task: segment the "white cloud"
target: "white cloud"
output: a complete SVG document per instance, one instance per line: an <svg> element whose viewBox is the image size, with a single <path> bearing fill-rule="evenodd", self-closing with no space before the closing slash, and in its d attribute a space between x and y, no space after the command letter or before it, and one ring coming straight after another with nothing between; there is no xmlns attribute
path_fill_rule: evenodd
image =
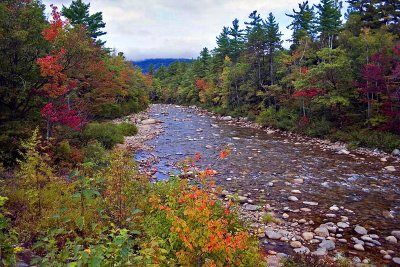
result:
<svg viewBox="0 0 400 267"><path fill-rule="evenodd" d="M277 19L285 39L289 39L291 32L285 28L290 22L285 13L290 13L293 8L297 8L298 0L187 0L91 0L91 12L103 11L103 18L106 23L106 29L108 33L104 38L108 46L125 53L128 58L135 60L147 58L172 57L196 57L203 47L213 48L215 44L215 38L220 33L223 26L230 26L232 21L237 18L243 23L253 10L258 10L262 17L266 19L268 12L273 12ZM63 5L67 6L72 2L69 0L42 0L47 6L52 3L60 7ZM316 3L318 0L310 0L310 4Z"/></svg>

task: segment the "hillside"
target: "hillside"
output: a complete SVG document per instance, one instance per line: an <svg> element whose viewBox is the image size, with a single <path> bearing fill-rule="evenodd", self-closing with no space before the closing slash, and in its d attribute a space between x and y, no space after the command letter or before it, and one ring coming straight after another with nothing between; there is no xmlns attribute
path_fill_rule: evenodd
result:
<svg viewBox="0 0 400 267"><path fill-rule="evenodd" d="M133 65L136 66L140 67L142 69L144 73L147 73L150 65L153 64L155 70L159 69L161 66L165 66L167 67L173 63L177 61L182 62L186 62L188 63L192 61L192 59L178 58L159 58L157 59L148 59L137 61L132 61Z"/></svg>

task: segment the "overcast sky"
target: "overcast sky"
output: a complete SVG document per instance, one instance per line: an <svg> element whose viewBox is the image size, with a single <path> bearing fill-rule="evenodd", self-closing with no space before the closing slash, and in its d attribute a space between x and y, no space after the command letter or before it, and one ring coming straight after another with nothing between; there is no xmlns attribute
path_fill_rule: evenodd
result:
<svg viewBox="0 0 400 267"><path fill-rule="evenodd" d="M165 58L169 57L178 58L196 58L203 47L214 48L216 36L221 32L223 26L230 26L232 21L237 17L240 21L242 26L249 14L254 10L258 10L264 20L269 12L273 12L279 24L284 40L290 38L291 32L285 27L291 23L289 18L284 13L291 13L293 8L298 9L298 0L91 0L91 13L99 11L103 12L103 19L106 24L107 35L102 38L107 41L106 45L119 51L124 52L127 58L133 60L139 60L149 58ZM47 7L52 3L60 7L71 4L71 0L42 0ZM317 0L309 0L310 5L319 1Z"/></svg>

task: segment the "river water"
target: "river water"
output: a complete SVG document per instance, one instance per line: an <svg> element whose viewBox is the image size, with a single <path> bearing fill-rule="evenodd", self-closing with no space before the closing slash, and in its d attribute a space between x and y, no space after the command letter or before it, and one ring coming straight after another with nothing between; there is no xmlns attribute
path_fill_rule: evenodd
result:
<svg viewBox="0 0 400 267"><path fill-rule="evenodd" d="M308 141L309 139L296 136L289 137L279 133L268 133L264 130L241 127L230 122L220 120L199 112L195 109L170 105L151 105L149 116L162 122L164 133L147 143L156 149L150 153L161 161L153 166L158 170L155 176L159 179L168 179L170 173L177 173L176 163L198 152L202 153L202 159L196 164L203 168L210 167L218 172L216 182L231 192L236 192L240 195L247 195L257 203L268 203L278 208L289 207L293 210L305 207L303 201L311 201L320 203L317 207L312 207L311 217L317 222L322 222L326 213L331 213L328 208L334 205L342 208L335 214L347 216L352 224L358 223L369 229L375 228L376 232L384 236L389 235L391 230L398 229L400 221L400 171L399 160L389 156L386 162L382 162L380 157L361 155L352 152L350 155L340 154L325 147ZM219 150L230 147L231 153L226 160L219 159ZM302 193L294 195L300 200L294 203L287 198L292 195L291 191L297 189ZM135 157L140 160L150 156L148 152L138 152ZM389 172L383 168L389 165L395 166L396 172ZM304 180L303 184L292 183L296 177Z"/></svg>

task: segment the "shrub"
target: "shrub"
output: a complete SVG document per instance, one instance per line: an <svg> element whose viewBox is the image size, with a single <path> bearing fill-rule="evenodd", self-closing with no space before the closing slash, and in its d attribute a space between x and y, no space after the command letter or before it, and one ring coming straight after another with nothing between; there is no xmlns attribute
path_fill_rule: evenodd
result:
<svg viewBox="0 0 400 267"><path fill-rule="evenodd" d="M324 137L329 134L329 133L331 129L331 123L327 120L324 118L319 119L321 120L313 119L311 123L307 125L307 128L305 129L305 133L310 136L313 137Z"/></svg>
<svg viewBox="0 0 400 267"><path fill-rule="evenodd" d="M84 152L84 162L92 162L96 164L97 165L102 165L106 164L108 159L108 155L107 151L100 142L96 140L91 140L83 150Z"/></svg>
<svg viewBox="0 0 400 267"><path fill-rule="evenodd" d="M132 136L137 134L137 128L134 124L125 122L121 123L116 125L118 129L123 136Z"/></svg>
<svg viewBox="0 0 400 267"><path fill-rule="evenodd" d="M265 126L275 127L276 128L284 130L289 130L291 131L295 129L297 124L298 118L298 116L287 109L283 108L282 108L278 111L276 111L273 107L269 107L269 108L265 110L258 116L256 121L261 124Z"/></svg>
<svg viewBox="0 0 400 267"><path fill-rule="evenodd" d="M155 185L155 191L150 199L153 209L145 221L146 234L152 242L148 241L142 244L141 256L143 260L142 265L158 263L166 265L193 266L223 266L227 265L238 266L263 266L263 262L259 251L258 242L252 239L240 223L237 214L221 203L214 194L208 193L210 188L207 184L201 182L203 189L190 184L185 180L174 178L166 183L160 182ZM151 251L150 255L145 253Z"/></svg>
<svg viewBox="0 0 400 267"><path fill-rule="evenodd" d="M273 223L278 224L283 223L279 219L275 217L274 213L269 212L265 214L262 217L262 219L263 223L267 224L269 223Z"/></svg>
<svg viewBox="0 0 400 267"><path fill-rule="evenodd" d="M16 259L13 246L18 242L14 233L9 231L8 227L9 219L5 216L6 212L4 208L5 203L8 199L5 197L0 196L0 264L4 264L6 266L15 266L16 262Z"/></svg>
<svg viewBox="0 0 400 267"><path fill-rule="evenodd" d="M115 124L109 123L102 123L94 122L87 125L84 130L82 134L83 137L86 141L95 140L99 141L105 148L110 149L118 143L123 143L124 140L120 130Z"/></svg>
<svg viewBox="0 0 400 267"><path fill-rule="evenodd" d="M94 122L87 125L84 130L82 134L83 139L87 141L87 142L91 140L96 140L100 142L106 149L111 149L115 145L119 143L123 143L124 139L124 136L128 136L133 135L137 133L137 129L135 125L128 123L115 124L107 122L104 123Z"/></svg>
<svg viewBox="0 0 400 267"><path fill-rule="evenodd" d="M336 132L330 136L333 140L337 141L350 142L352 147L362 146L372 148L377 148L382 149L387 152L390 152L397 148L400 148L400 136L398 135L386 132L382 132L373 130L369 130L365 129L366 130L344 131L340 131Z"/></svg>

